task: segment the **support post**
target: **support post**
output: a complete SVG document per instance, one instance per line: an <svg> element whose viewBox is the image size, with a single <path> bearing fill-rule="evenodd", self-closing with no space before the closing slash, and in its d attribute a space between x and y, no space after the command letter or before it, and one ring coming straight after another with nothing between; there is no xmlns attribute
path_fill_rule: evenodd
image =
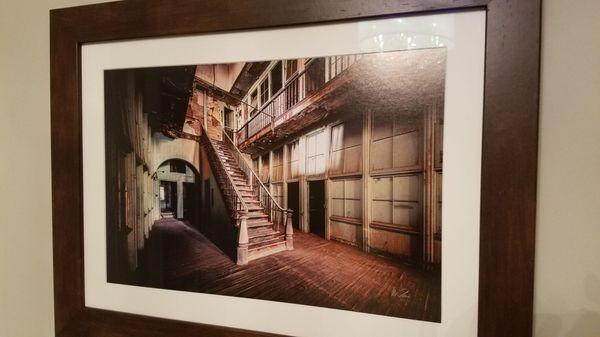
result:
<svg viewBox="0 0 600 337"><path fill-rule="evenodd" d="M207 92L205 89L203 92L203 117L204 127L207 132L209 128L208 123L208 110L207 106L208 102L207 96Z"/></svg>
<svg viewBox="0 0 600 337"><path fill-rule="evenodd" d="M248 251L249 241L247 221L248 217L246 213L243 213L238 219L239 235L238 239L237 258L237 265L246 265L248 262Z"/></svg>
<svg viewBox="0 0 600 337"><path fill-rule="evenodd" d="M184 217L184 207L183 202L184 204L183 193L183 189L184 189L182 180L178 180L176 183L177 193L177 207L176 211L175 218L179 219L183 219Z"/></svg>
<svg viewBox="0 0 600 337"><path fill-rule="evenodd" d="M286 227L285 231L286 249L289 250L293 250L293 226L292 221L293 211L289 208L286 213L287 217L286 218Z"/></svg>

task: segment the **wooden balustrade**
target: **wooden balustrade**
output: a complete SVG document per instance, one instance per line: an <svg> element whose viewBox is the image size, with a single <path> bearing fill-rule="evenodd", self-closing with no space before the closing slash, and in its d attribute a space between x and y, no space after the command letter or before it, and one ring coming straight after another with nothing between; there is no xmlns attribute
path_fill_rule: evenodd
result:
<svg viewBox="0 0 600 337"><path fill-rule="evenodd" d="M238 189L229 173L224 166L213 143L208 136L206 129L203 124L200 138L206 150L210 165L215 175L228 208L232 213L236 219L243 213L248 213L248 207L241 196L242 195Z"/></svg>
<svg viewBox="0 0 600 337"><path fill-rule="evenodd" d="M341 74L359 59L361 55L346 55L323 58L315 58L309 61L304 70L298 73L289 79L283 88L276 92L270 100L266 102L260 110L252 115L246 123L236 131L235 137L230 137L236 140L237 145L241 144L267 127L274 128L274 122L285 114L284 113L305 99L318 91L329 81Z"/></svg>
<svg viewBox="0 0 600 337"><path fill-rule="evenodd" d="M249 185L264 211L268 216L273 225L274 230L286 234L286 241L289 235L289 243L288 247L293 247L292 241L293 231L293 227L287 228L289 226L285 223L289 221L291 226L291 219L292 211L282 208L275 200L265 185L261 181L257 175L251 167L251 165L235 145L225 130L223 130L223 141L228 147L232 156L234 157L239 167L245 174Z"/></svg>

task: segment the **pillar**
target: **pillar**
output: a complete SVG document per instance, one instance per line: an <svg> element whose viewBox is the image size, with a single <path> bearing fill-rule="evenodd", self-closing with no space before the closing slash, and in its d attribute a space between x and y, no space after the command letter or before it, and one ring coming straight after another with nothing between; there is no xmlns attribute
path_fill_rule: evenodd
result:
<svg viewBox="0 0 600 337"><path fill-rule="evenodd" d="M370 158L370 144L372 135L371 134L372 112L368 110L363 113L362 142L362 186L363 184L362 197L363 216L362 223L362 240L361 245L363 250L368 252L370 248L369 237L370 222L372 218L371 209L371 176L370 171L371 167Z"/></svg>
<svg viewBox="0 0 600 337"><path fill-rule="evenodd" d="M176 217L180 219L184 217L183 212L183 181L178 179L177 184L177 212Z"/></svg>

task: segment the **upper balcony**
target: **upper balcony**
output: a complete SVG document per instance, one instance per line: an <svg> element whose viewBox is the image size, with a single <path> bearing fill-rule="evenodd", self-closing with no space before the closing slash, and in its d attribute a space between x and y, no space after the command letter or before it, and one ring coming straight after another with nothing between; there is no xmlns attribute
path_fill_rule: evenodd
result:
<svg viewBox="0 0 600 337"><path fill-rule="evenodd" d="M380 114L392 114L401 112L409 115L419 109L423 102L429 102L432 94L443 93L444 80L438 75L445 67L445 48L439 48L435 50L417 50L355 55L338 56L311 59L306 65L304 69L289 79L283 87L278 91L236 131L235 139L238 146L243 152L255 154L272 147L276 144L294 137L304 130L340 117L347 118L370 111Z"/></svg>
<svg viewBox="0 0 600 337"><path fill-rule="evenodd" d="M236 131L236 141L239 148L248 153L256 153L270 144L286 138L309 126L313 125L328 115L336 106L336 102L329 99L340 93L345 84L348 84L351 77L344 74L348 69L359 60L360 56L354 55L314 58L307 62L304 69L291 77L281 89L277 92L256 112L251 114L250 118Z"/></svg>

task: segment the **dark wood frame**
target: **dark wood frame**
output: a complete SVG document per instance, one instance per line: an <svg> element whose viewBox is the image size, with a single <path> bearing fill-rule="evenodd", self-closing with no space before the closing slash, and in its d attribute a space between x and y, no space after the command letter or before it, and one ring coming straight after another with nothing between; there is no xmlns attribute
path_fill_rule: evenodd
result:
<svg viewBox="0 0 600 337"><path fill-rule="evenodd" d="M150 37L169 36L320 23L395 15L409 15L457 10L486 9L487 19L481 207L480 268L478 337L509 336L532 336L534 243L536 204L538 102L539 85L541 0L220 0L133 0L53 10L50 14L51 32L51 106L55 329L57 336L259 336L266 334L222 327L188 323L88 308L84 304L82 147L80 65L81 45L85 43Z"/></svg>

